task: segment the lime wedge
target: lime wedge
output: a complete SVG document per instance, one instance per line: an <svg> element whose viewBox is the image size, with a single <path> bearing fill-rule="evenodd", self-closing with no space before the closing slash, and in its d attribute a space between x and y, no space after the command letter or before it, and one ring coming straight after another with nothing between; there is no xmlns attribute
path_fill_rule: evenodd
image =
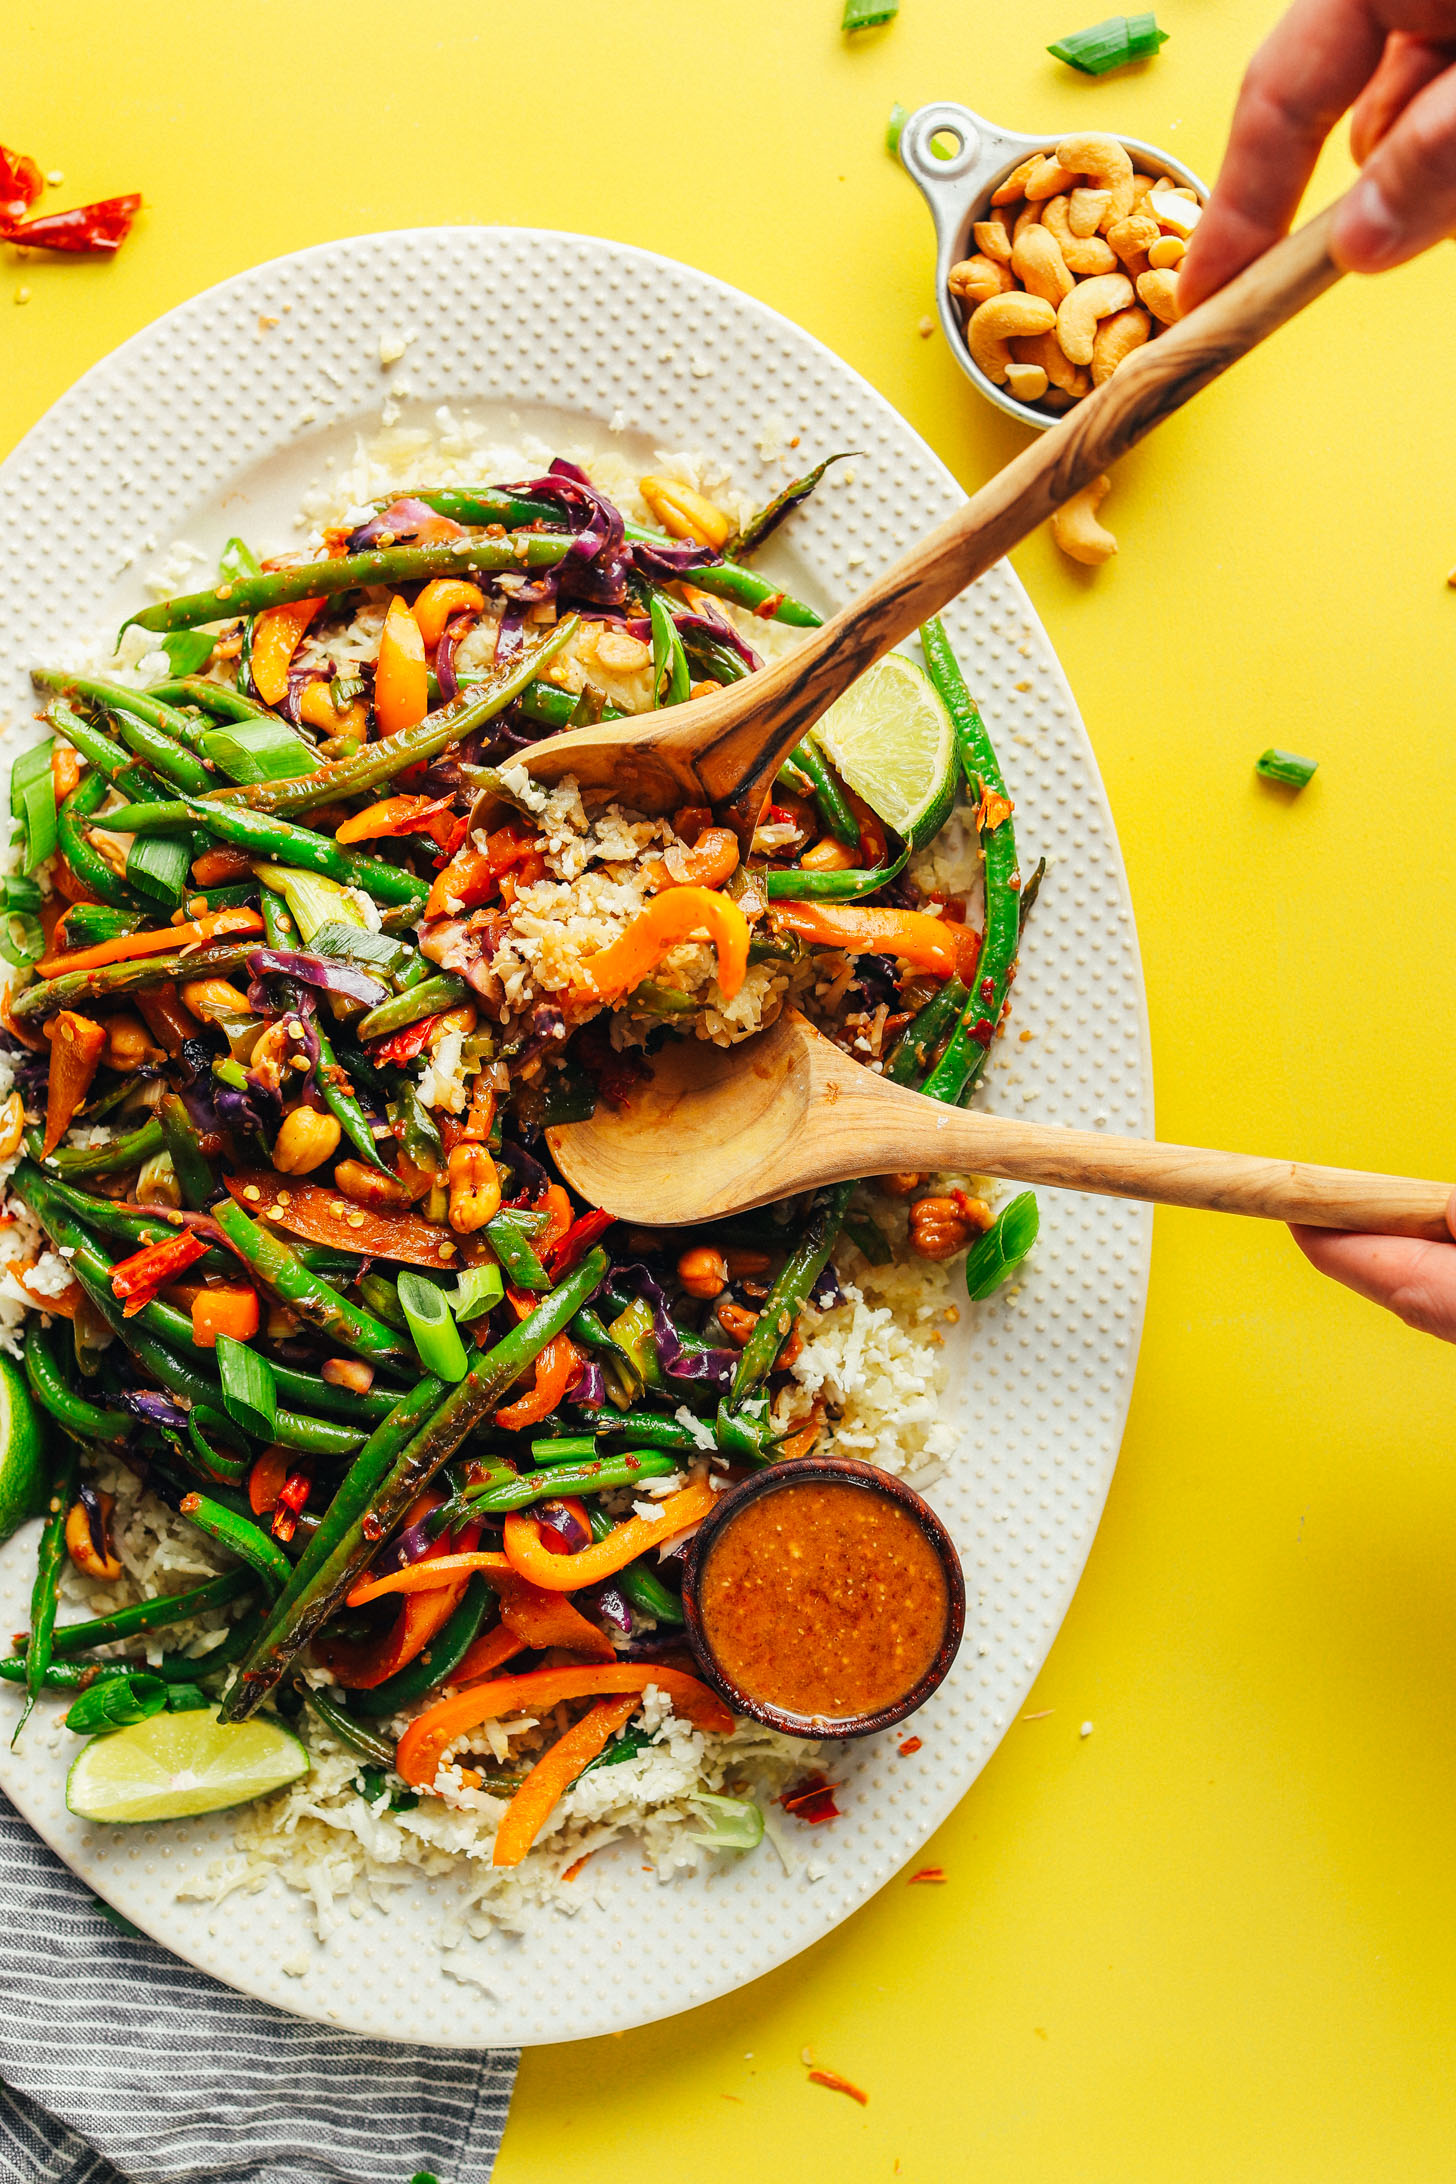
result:
<svg viewBox="0 0 1456 2184"><path fill-rule="evenodd" d="M7 1540L26 1519L43 1512L46 1506L46 1474L41 1427L24 1376L10 1360L0 1356L0 1541Z"/></svg>
<svg viewBox="0 0 1456 2184"><path fill-rule="evenodd" d="M956 790L954 735L951 718L924 672L905 656L893 651L872 665L817 723L811 735L846 782L884 822L919 850L935 836L949 815Z"/></svg>
<svg viewBox="0 0 1456 2184"><path fill-rule="evenodd" d="M175 1713L164 1713L88 1741L71 1766L67 1785L66 1806L74 1815L97 1822L130 1823L177 1819L239 1805L274 1791L309 1771L308 1750L295 1735L273 1720L256 1719L237 1725L221 1725L215 1708Z"/></svg>

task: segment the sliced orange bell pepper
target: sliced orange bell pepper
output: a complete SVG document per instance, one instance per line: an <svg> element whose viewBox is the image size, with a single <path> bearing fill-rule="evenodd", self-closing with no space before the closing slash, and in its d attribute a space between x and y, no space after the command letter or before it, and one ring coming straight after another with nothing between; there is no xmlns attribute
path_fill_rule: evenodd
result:
<svg viewBox="0 0 1456 2184"><path fill-rule="evenodd" d="M411 1787L431 1787L446 1747L485 1722L521 1710L541 1715L558 1703L576 1698L643 1692L650 1684L662 1690L678 1716L708 1733L731 1734L734 1718L726 1705L697 1678L659 1663L616 1663L574 1668L554 1668L495 1678L462 1691L426 1710L411 1723L398 1743L396 1769Z"/></svg>
<svg viewBox="0 0 1456 2184"><path fill-rule="evenodd" d="M563 1593L550 1592L509 1571L491 1574L490 1582L499 1597L502 1626L522 1644L541 1651L557 1646L593 1658L613 1660L616 1653L606 1633L582 1616Z"/></svg>
<svg viewBox="0 0 1456 2184"><path fill-rule="evenodd" d="M703 886L682 886L664 891L635 917L615 943L580 962L577 975L593 997L609 1002L622 998L650 974L673 947L707 933L717 954L717 981L725 998L730 999L741 989L747 966L749 929L743 913L723 895Z"/></svg>
<svg viewBox="0 0 1456 2184"><path fill-rule="evenodd" d="M269 1514L277 1507L280 1494L288 1476L290 1459L288 1451L279 1446L272 1446L261 1453L252 1466L248 1478L248 1497L250 1507L255 1515Z"/></svg>
<svg viewBox="0 0 1456 2184"><path fill-rule="evenodd" d="M495 1419L496 1426L515 1432L549 1417L563 1398L580 1365L579 1353L569 1337L563 1334L555 1337L539 1352L535 1362L534 1388L509 1406L496 1410Z"/></svg>
<svg viewBox="0 0 1456 2184"><path fill-rule="evenodd" d="M406 1596L393 1623L376 1638L361 1643L323 1636L314 1641L314 1654L345 1689L374 1688L416 1658L439 1632L461 1602L470 1579L468 1574ZM474 1548L481 1526L473 1521L431 1543L423 1563L446 1560L457 1541L467 1551ZM419 1521L443 1500L438 1489L427 1489L411 1506L405 1517L406 1526Z"/></svg>
<svg viewBox="0 0 1456 2184"><path fill-rule="evenodd" d="M538 837L515 826L505 826L489 834L485 852L469 851L454 857L434 882L424 911L427 918L445 914L448 910L479 907L494 893L507 869L540 854Z"/></svg>
<svg viewBox="0 0 1456 2184"><path fill-rule="evenodd" d="M498 1552L472 1551L459 1553L444 1553L418 1560L382 1578L365 1578L356 1583L347 1596L347 1606L356 1608L386 1595L435 1591L479 1572L492 1576L509 1572L511 1566L506 1557Z"/></svg>
<svg viewBox="0 0 1456 2184"><path fill-rule="evenodd" d="M570 1556L553 1553L541 1538L539 1523L528 1509L511 1513L504 1522L504 1548L511 1568L540 1588L556 1592L571 1592L601 1581L700 1521L712 1507L716 1497L706 1479L694 1483L662 1501L660 1519L634 1517L616 1526L604 1539Z"/></svg>
<svg viewBox="0 0 1456 2184"><path fill-rule="evenodd" d="M482 590L467 581L442 577L428 581L416 598L412 613L425 646L432 650L437 646L447 622L457 614L470 613L479 616L484 612L485 600Z"/></svg>
<svg viewBox="0 0 1456 2184"><path fill-rule="evenodd" d="M689 885L718 889L732 876L740 861L739 841L731 829L708 827L700 832L693 847L674 846L663 859L653 859L643 868L652 883L661 888Z"/></svg>
<svg viewBox="0 0 1456 2184"><path fill-rule="evenodd" d="M499 1868L520 1865L560 1798L638 1708L638 1696L602 1699L557 1739L534 1765L511 1799L496 1835L491 1862Z"/></svg>
<svg viewBox="0 0 1456 2184"><path fill-rule="evenodd" d="M771 914L775 929L791 933L813 945L842 949L852 953L885 953L943 980L956 973L959 950L959 933L949 922L921 912L847 904L783 901L774 904Z"/></svg>
<svg viewBox="0 0 1456 2184"><path fill-rule="evenodd" d="M397 836L416 831L428 831L428 822L437 815L449 810L453 799L448 796L434 799L415 795L399 795L386 798L345 820L335 831L335 840L342 844L384 836Z"/></svg>
<svg viewBox="0 0 1456 2184"><path fill-rule="evenodd" d="M46 1124L40 1157L47 1158L65 1135L96 1074L107 1039L105 1025L69 1011L61 1011L55 1019L51 1042L51 1061L48 1075Z"/></svg>
<svg viewBox="0 0 1456 2184"><path fill-rule="evenodd" d="M322 598L291 602L262 612L254 622L250 661L252 680L261 698L269 705L278 705L287 694L289 668L308 626L326 604Z"/></svg>
<svg viewBox="0 0 1456 2184"><path fill-rule="evenodd" d="M449 1680L457 1688L488 1675L526 1649L526 1643L506 1625L500 1624L476 1639L457 1665Z"/></svg>
<svg viewBox="0 0 1456 2184"><path fill-rule="evenodd" d="M81 772L81 761L75 749L68 744L57 742L52 749L51 769L55 799L58 807L72 794L79 783Z"/></svg>
<svg viewBox="0 0 1456 2184"><path fill-rule="evenodd" d="M123 935L84 949L70 951L37 965L37 976L47 979L74 970L87 970L207 942L222 935L239 936L263 933L264 927L260 914L247 906L224 909L181 924Z"/></svg>
<svg viewBox="0 0 1456 2184"><path fill-rule="evenodd" d="M194 1344L205 1349L215 1349L218 1335L225 1334L239 1341L248 1342L257 1334L260 1322L259 1304L256 1292L245 1286L217 1286L200 1290L190 1305Z"/></svg>
<svg viewBox="0 0 1456 2184"><path fill-rule="evenodd" d="M536 1233L533 1239L533 1248L544 1263L548 1255L570 1230L574 1218L569 1196L561 1184L550 1184L535 1202L533 1211L548 1215L547 1225Z"/></svg>
<svg viewBox="0 0 1456 2184"><path fill-rule="evenodd" d="M417 724L428 711L428 675L424 644L419 628L403 598L397 594L391 601L380 642L376 666L374 701L376 719L381 736L392 735Z"/></svg>

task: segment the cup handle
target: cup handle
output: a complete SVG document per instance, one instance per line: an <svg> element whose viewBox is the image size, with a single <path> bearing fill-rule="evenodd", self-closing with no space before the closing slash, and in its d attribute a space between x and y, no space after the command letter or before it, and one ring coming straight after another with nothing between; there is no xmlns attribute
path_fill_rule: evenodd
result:
<svg viewBox="0 0 1456 2184"><path fill-rule="evenodd" d="M938 276L942 283L966 232L966 222L995 175L1016 157L1040 148L1040 141L1000 129L967 107L946 100L922 105L905 122L899 142L900 160L927 200L936 230ZM939 157L931 145L940 133L958 138L960 147L949 160Z"/></svg>

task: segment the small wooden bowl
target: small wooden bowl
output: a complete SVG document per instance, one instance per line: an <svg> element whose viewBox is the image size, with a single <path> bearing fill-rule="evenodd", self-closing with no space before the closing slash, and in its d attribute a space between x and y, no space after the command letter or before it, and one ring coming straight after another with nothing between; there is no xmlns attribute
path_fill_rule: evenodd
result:
<svg viewBox="0 0 1456 2184"><path fill-rule="evenodd" d="M713 1508L690 1541L684 1559L682 1596L687 1637L704 1679L733 1710L789 1737L841 1739L865 1737L897 1724L921 1707L944 1679L958 1652L964 1630L965 1586L959 1555L943 1523L923 1498L901 1480L857 1459L812 1455L772 1464L718 1497ZM706 1641L699 1610L698 1584L712 1546L725 1524L752 1499L806 1482L847 1484L891 1499L915 1519L941 1564L947 1587L946 1623L941 1643L929 1668L902 1699L871 1714L829 1720L786 1712L741 1690L720 1669Z"/></svg>

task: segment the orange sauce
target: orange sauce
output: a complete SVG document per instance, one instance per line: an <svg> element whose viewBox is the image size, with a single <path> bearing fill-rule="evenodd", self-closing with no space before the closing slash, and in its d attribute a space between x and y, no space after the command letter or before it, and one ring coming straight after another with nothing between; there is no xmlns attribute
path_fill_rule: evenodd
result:
<svg viewBox="0 0 1456 2184"><path fill-rule="evenodd" d="M723 1676L747 1698L802 1719L830 1723L873 1714L906 1698L932 1665L946 1633L950 1594L939 1554L913 1515L887 1494L841 1481L802 1481L758 1494L729 1519L709 1549L697 1586L702 1634Z"/></svg>

